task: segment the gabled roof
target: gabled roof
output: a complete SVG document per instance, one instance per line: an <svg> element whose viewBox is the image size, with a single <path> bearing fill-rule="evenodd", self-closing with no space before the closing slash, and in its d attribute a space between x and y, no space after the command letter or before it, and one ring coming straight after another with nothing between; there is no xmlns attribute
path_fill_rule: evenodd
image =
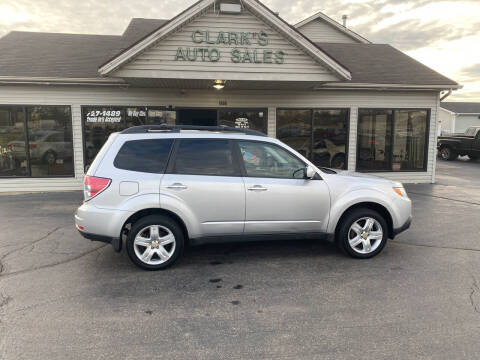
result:
<svg viewBox="0 0 480 360"><path fill-rule="evenodd" d="M389 45L383 44L359 44L337 43L316 43L317 46L349 68L352 74L352 79L347 83L368 84L393 84L416 85L435 85L448 86L454 88L459 86L456 82L440 74Z"/></svg>
<svg viewBox="0 0 480 360"><path fill-rule="evenodd" d="M455 113L460 114L480 114L480 102L441 102L441 107Z"/></svg>
<svg viewBox="0 0 480 360"><path fill-rule="evenodd" d="M315 20L322 21L326 23L339 31L361 43L372 43L360 35L349 29L321 12L319 12L309 17L294 25L297 29Z"/></svg>
<svg viewBox="0 0 480 360"><path fill-rule="evenodd" d="M288 24L257 0L240 0L241 4L246 7L253 13L261 18L296 46L302 49L313 58L331 71L341 79L348 80L351 78L350 72L339 63L332 59L312 43L299 32ZM100 67L99 72L103 75L107 75L116 70L124 64L130 61L144 51L169 35L215 4L216 0L200 0L189 8L175 17L155 31L116 56Z"/></svg>
<svg viewBox="0 0 480 360"><path fill-rule="evenodd" d="M125 30L122 36L128 43L128 45L135 43L150 33L162 26L170 20L160 19L134 18L130 22L128 26Z"/></svg>
<svg viewBox="0 0 480 360"><path fill-rule="evenodd" d="M167 20L153 19L133 19L122 36L41 33L33 32L11 32L0 39L0 82L26 82L28 78L37 81L80 83L91 81L106 83L125 83L117 79L100 77L98 67L112 57L165 24ZM349 44L318 43L314 45L350 70L352 80L330 85L328 86L358 86L368 84L377 86L383 84L387 87L413 85L413 87L441 87L445 89L460 87L457 83L443 76L388 45L376 44Z"/></svg>
<svg viewBox="0 0 480 360"><path fill-rule="evenodd" d="M168 20L133 18L121 36L54 33L13 31L0 38L0 77L20 77L25 78L30 77L47 78L51 77L60 78L99 78L98 67L112 57L166 22Z"/></svg>

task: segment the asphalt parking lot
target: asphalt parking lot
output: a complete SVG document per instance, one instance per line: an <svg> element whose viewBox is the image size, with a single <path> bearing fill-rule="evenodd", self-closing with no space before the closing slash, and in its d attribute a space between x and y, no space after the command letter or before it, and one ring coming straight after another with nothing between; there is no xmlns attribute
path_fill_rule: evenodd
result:
<svg viewBox="0 0 480 360"><path fill-rule="evenodd" d="M365 261L351 259L341 255L333 245L317 241L287 241L203 246L187 250L183 260L171 269L161 272L145 272L134 266L124 252L117 255L110 246L86 241L74 229L73 212L81 201L82 193L73 192L0 196L0 359L78 359L82 358L123 359L163 358L170 359L408 359L477 359L480 348L480 162L460 161L438 163L437 185L411 185L407 187L414 204L414 221L411 229L390 242L379 257Z"/></svg>

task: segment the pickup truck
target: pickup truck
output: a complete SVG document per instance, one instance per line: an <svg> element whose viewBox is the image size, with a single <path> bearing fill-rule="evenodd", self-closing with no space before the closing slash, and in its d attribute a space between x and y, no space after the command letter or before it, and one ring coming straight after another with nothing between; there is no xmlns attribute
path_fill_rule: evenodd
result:
<svg viewBox="0 0 480 360"><path fill-rule="evenodd" d="M480 157L480 126L468 127L465 133L455 134L447 136L442 136L438 137L437 148L441 159L446 160L453 160L460 156L468 155L470 159L475 160Z"/></svg>

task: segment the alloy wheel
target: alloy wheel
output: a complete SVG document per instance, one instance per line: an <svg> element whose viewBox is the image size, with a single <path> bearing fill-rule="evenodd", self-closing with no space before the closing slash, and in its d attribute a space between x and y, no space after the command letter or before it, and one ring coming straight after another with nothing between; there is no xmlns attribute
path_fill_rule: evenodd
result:
<svg viewBox="0 0 480 360"><path fill-rule="evenodd" d="M150 265L158 265L164 263L170 259L174 253L176 244L175 237L173 233L168 228L161 225L150 225L141 229L137 234L134 240L134 252L138 259L144 263Z"/></svg>
<svg viewBox="0 0 480 360"><path fill-rule="evenodd" d="M368 254L373 252L381 245L383 238L383 230L381 224L375 218L369 217L362 217L354 222L351 226L348 233L348 242L351 248L356 252L360 254Z"/></svg>

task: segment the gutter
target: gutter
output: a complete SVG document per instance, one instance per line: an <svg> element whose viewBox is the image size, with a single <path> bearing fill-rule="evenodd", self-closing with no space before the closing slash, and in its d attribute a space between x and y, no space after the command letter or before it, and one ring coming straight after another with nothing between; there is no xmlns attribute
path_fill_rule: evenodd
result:
<svg viewBox="0 0 480 360"><path fill-rule="evenodd" d="M0 76L0 85L77 85L100 86L121 86L123 87L130 85L122 79L118 79L86 78L63 78L41 77L16 77Z"/></svg>
<svg viewBox="0 0 480 360"><path fill-rule="evenodd" d="M389 90L393 89L398 90L436 90L434 91L443 90L455 90L460 89L464 86L460 85L429 85L407 84L386 84L364 83L330 83L326 85L318 87L314 87L313 90L325 90L340 89L381 90Z"/></svg>

